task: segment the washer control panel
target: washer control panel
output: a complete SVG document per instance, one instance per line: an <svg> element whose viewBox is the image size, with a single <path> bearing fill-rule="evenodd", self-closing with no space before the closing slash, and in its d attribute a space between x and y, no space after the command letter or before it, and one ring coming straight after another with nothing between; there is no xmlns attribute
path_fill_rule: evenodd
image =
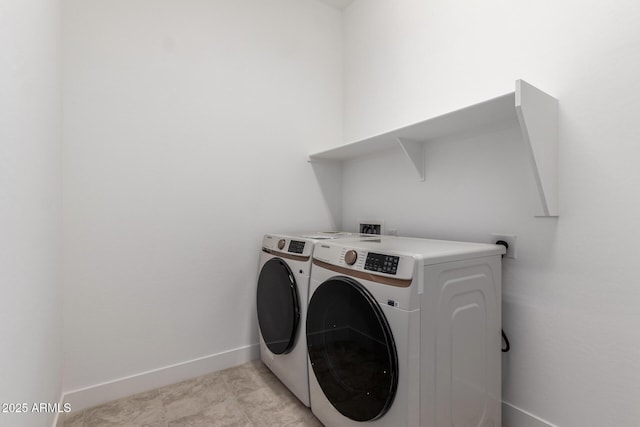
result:
<svg viewBox="0 0 640 427"><path fill-rule="evenodd" d="M367 250L368 248L359 247L355 244L345 243L323 243L315 245L313 255L313 259L339 267L362 272L368 274L390 277L398 279L413 279L414 271L415 260L413 256L407 253L402 253L384 248L379 248L382 250ZM375 245L376 241L363 241L362 245Z"/></svg>
<svg viewBox="0 0 640 427"><path fill-rule="evenodd" d="M285 235L271 234L265 234L263 240L262 249L268 251L266 252L273 251L276 253L289 254L292 256L310 257L312 255L313 247L313 242L297 236L293 238Z"/></svg>
<svg viewBox="0 0 640 427"><path fill-rule="evenodd" d="M379 272L392 275L396 275L397 273L398 265L400 257L398 256L388 255L371 252L368 252L365 260L364 269L375 272Z"/></svg>
<svg viewBox="0 0 640 427"><path fill-rule="evenodd" d="M288 252L293 253L301 254L304 252L305 244L306 242L303 241L291 240L289 244L288 251Z"/></svg>

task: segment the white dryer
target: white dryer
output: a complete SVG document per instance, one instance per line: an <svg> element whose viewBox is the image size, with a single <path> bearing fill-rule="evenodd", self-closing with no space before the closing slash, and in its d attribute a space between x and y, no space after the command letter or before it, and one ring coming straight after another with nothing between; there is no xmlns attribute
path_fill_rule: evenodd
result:
<svg viewBox="0 0 640 427"><path fill-rule="evenodd" d="M340 239L358 239L360 235L342 232L311 232L306 233L266 234L263 239L257 287L257 314L259 327L261 359L280 380L284 385L290 389L302 403L309 407L309 396L307 351L305 331L312 250L316 242Z"/></svg>
<svg viewBox="0 0 640 427"><path fill-rule="evenodd" d="M503 246L386 236L369 241L317 243L314 250L306 328L309 362L310 399L312 411L323 424L332 427L361 427L365 425L391 427L501 427L501 256L505 251Z"/></svg>

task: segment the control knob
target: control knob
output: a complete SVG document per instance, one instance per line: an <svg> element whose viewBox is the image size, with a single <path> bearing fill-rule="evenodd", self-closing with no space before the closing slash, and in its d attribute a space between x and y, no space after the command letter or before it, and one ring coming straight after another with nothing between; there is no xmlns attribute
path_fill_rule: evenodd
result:
<svg viewBox="0 0 640 427"><path fill-rule="evenodd" d="M354 250L348 250L345 255L345 262L349 265L354 265L357 259L357 252Z"/></svg>
<svg viewBox="0 0 640 427"><path fill-rule="evenodd" d="M280 239L277 244L278 249L282 250L285 246L285 239Z"/></svg>

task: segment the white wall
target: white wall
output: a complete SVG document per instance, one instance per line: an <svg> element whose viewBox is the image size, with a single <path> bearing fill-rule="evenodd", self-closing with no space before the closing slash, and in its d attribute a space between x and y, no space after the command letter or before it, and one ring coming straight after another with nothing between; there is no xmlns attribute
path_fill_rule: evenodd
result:
<svg viewBox="0 0 640 427"><path fill-rule="evenodd" d="M0 426L51 426L55 413L30 413L32 403L58 403L61 393L62 341L60 253L61 189L60 155L61 127L59 5L56 1L25 0L0 3L0 293L1 297L0 308L0 403L28 403L29 414L0 413Z"/></svg>
<svg viewBox="0 0 640 427"><path fill-rule="evenodd" d="M264 232L336 226L306 155L315 148L328 146L342 138L342 101L341 12L314 0L184 0L65 0L64 5L64 183L66 391L71 391L197 358L256 344L255 287L261 238Z"/></svg>
<svg viewBox="0 0 640 427"><path fill-rule="evenodd" d="M345 137L347 142L396 128L513 90L514 79L522 78L560 99L559 161L560 218L534 218L536 196L518 129L502 129L488 134L427 144L426 182L417 182L398 150L348 162L344 170L343 221L347 229L363 216L385 219L388 227L398 229L399 234L488 242L490 232L517 234L518 259L504 261L503 325L511 340L512 351L503 358L503 398L521 414L527 412L558 426L634 426L640 424L640 320L636 246L640 238L638 184L640 85L637 76L640 70L640 3L631 1L604 2L567 0L547 2L489 0L481 2L394 0L356 0L345 12Z"/></svg>

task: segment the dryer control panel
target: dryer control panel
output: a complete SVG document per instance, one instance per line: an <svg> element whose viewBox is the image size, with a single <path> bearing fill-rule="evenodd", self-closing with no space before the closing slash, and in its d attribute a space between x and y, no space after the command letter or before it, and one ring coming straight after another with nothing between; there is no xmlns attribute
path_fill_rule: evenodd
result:
<svg viewBox="0 0 640 427"><path fill-rule="evenodd" d="M295 257L301 257L310 258L313 248L313 242L300 238L292 238L288 236L280 235L275 235L266 234L264 237L262 246L264 250L283 256L289 254Z"/></svg>
<svg viewBox="0 0 640 427"><path fill-rule="evenodd" d="M319 261L339 267L348 269L348 271L359 271L363 273L403 280L412 279L414 274L415 260L411 255L387 249L382 247L371 250L361 247L365 245L370 246L376 246L380 244L373 240L372 241L352 243L348 242L324 242L316 245L314 249L313 258Z"/></svg>
<svg viewBox="0 0 640 427"><path fill-rule="evenodd" d="M288 248L288 252L294 253L301 254L304 252L305 244L307 242L295 240L290 240Z"/></svg>
<svg viewBox="0 0 640 427"><path fill-rule="evenodd" d="M382 254L372 252L368 252L365 260L364 269L376 272L379 272L392 275L396 275L400 258L401 257L397 256Z"/></svg>

